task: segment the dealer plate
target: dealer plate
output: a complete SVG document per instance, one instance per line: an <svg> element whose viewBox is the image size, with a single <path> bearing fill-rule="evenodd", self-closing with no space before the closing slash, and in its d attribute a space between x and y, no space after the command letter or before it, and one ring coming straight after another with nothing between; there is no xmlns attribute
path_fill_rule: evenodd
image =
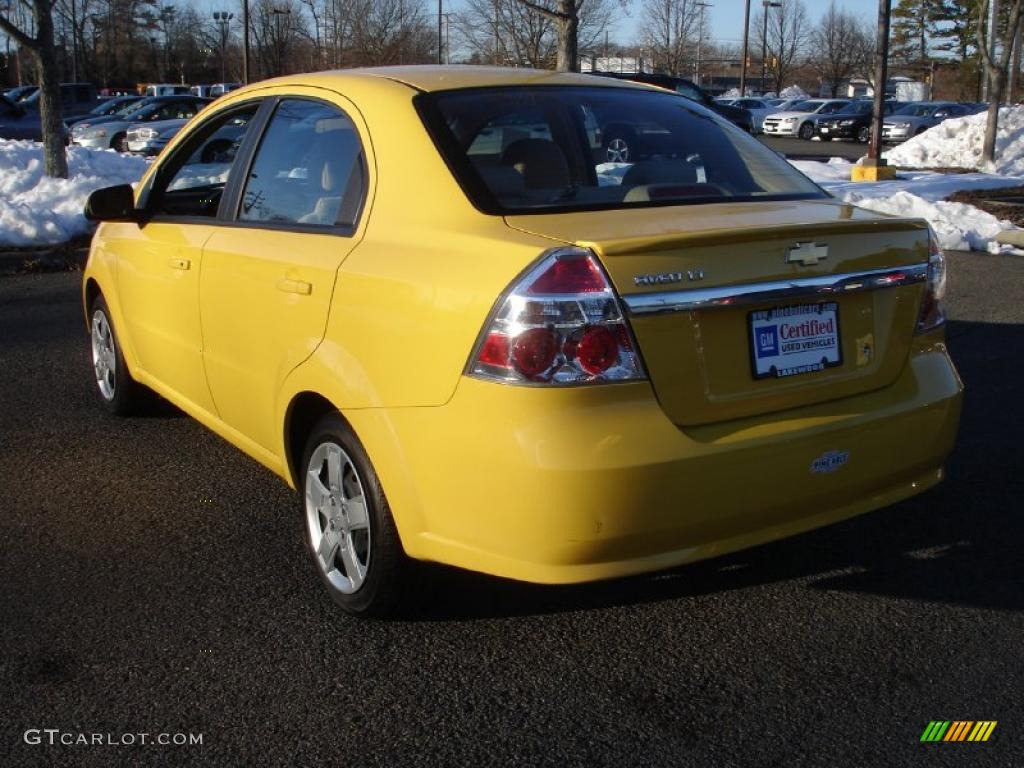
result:
<svg viewBox="0 0 1024 768"><path fill-rule="evenodd" d="M841 357L838 306L835 302L789 306L751 312L749 318L753 376L758 379L771 377L778 378L819 371L842 364Z"/></svg>

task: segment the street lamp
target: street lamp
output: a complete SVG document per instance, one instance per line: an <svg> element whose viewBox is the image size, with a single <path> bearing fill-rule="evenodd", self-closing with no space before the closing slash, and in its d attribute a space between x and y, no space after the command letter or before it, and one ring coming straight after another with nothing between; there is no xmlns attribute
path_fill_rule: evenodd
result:
<svg viewBox="0 0 1024 768"><path fill-rule="evenodd" d="M761 0L764 7L763 18L762 47L762 56L761 95L765 94L767 67L767 33L768 11L771 7L782 8L782 3L769 0Z"/></svg>
<svg viewBox="0 0 1024 768"><path fill-rule="evenodd" d="M284 75L284 42L282 38L281 21L282 16L290 16L290 9L285 9L273 8L272 13L275 19L275 24L277 36L277 75Z"/></svg>
<svg viewBox="0 0 1024 768"><path fill-rule="evenodd" d="M698 86L701 84L700 78L701 72L701 47L704 30L704 24L705 20L704 15L706 7L713 7L713 4L706 2L697 2L695 5L700 8L699 15L699 24L697 46L696 66L695 81Z"/></svg>
<svg viewBox="0 0 1024 768"><path fill-rule="evenodd" d="M219 29L220 37L221 80L221 82L226 82L226 57L227 59L226 47L229 34L229 24L233 17L233 13L214 11L213 18Z"/></svg>

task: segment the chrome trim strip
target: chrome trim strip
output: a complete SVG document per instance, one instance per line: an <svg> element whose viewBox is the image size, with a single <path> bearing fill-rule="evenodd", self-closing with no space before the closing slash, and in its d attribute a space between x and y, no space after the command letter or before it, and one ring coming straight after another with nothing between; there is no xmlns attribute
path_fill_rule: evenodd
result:
<svg viewBox="0 0 1024 768"><path fill-rule="evenodd" d="M630 294L622 297L630 313L636 315L669 312L677 312L742 306L795 299L821 298L883 288L904 286L924 282L927 278L927 263L890 268L801 278L784 281L774 281L642 294Z"/></svg>

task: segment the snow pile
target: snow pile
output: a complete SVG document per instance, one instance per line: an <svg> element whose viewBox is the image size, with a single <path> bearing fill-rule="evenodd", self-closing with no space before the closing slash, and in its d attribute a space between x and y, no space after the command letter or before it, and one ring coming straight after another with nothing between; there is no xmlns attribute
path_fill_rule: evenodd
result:
<svg viewBox="0 0 1024 768"><path fill-rule="evenodd" d="M1024 107L1004 107L999 110L999 122L996 141L995 164L982 163L981 156L988 113L982 113L961 118L949 119L894 148L883 155L892 165L915 168L977 168L991 173L1024 176Z"/></svg>
<svg viewBox="0 0 1024 768"><path fill-rule="evenodd" d="M789 161L800 171L845 202L879 212L900 216L924 218L930 223L943 249L958 250L986 250L998 252L1001 247L993 241L1000 231L1015 228L1010 224L970 205L944 201L947 197L960 190L1008 187L1024 184L1024 179L988 174L943 174L925 171L900 173L900 179L873 183L850 181L852 165L848 160L833 157L827 164L813 161Z"/></svg>
<svg viewBox="0 0 1024 768"><path fill-rule="evenodd" d="M811 96L799 86L794 84L782 90L779 95L779 98L788 99L805 99Z"/></svg>
<svg viewBox="0 0 1024 768"><path fill-rule="evenodd" d="M148 166L149 161L139 157L120 154L110 150L99 150L73 146L68 148L69 179L52 179L44 175L42 144L30 141L0 140L0 246L29 246L58 244L90 231L91 225L84 219L83 210L87 197L93 190L119 184L136 182Z"/></svg>
<svg viewBox="0 0 1024 768"><path fill-rule="evenodd" d="M737 88L730 88L722 94L722 98L737 98L741 97L741 91Z"/></svg>

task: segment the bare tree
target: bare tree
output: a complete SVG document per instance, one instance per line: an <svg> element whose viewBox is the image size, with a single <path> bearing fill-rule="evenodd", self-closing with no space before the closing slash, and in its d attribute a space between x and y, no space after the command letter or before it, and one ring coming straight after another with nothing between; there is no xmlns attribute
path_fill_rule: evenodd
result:
<svg viewBox="0 0 1024 768"><path fill-rule="evenodd" d="M0 29L14 39L21 47L29 50L35 60L39 74L40 100L40 114L44 152L44 167L46 175L57 178L68 178L68 169L63 137L63 130L61 110L60 79L56 47L54 41L54 0L31 0L31 10L35 28L34 35L12 22L8 12L0 14Z"/></svg>
<svg viewBox="0 0 1024 768"><path fill-rule="evenodd" d="M607 22L607 13L604 9L604 0L515 0L545 19L553 25L556 39L556 70L565 72L570 71L579 71L579 54L581 43L587 36L584 30L588 16L592 26L599 18L602 31ZM584 42L584 48L590 43Z"/></svg>
<svg viewBox="0 0 1024 768"><path fill-rule="evenodd" d="M751 23L755 49L765 49L767 54L767 67L775 92L780 92L793 72L801 63L806 50L810 32L806 10L802 0L783 0L782 6L770 10L767 22L767 37L762 34L765 27L764 9L757 13Z"/></svg>
<svg viewBox="0 0 1024 768"><path fill-rule="evenodd" d="M848 81L855 73L857 66L857 52L865 46L861 27L856 18L847 12L836 9L835 0L831 0L828 8L810 35L811 49L810 64L829 88L831 97L835 98L842 83Z"/></svg>
<svg viewBox="0 0 1024 768"><path fill-rule="evenodd" d="M990 162L994 162L995 144L998 125L999 107L1005 87L1014 38L1020 26L1024 0L1013 0L1008 10L1007 24L1004 28L987 29L987 25L979 24L977 30L977 44L982 56L984 67L989 79L989 103L982 158ZM991 0L978 0L979 18L985 19L989 16ZM997 57L992 50L994 42L1001 44L1001 51Z"/></svg>
<svg viewBox="0 0 1024 768"><path fill-rule="evenodd" d="M645 0L642 9L642 22L640 33L643 44L649 51L655 69L673 75L678 75L689 69L689 65L693 60L700 25L699 0Z"/></svg>

